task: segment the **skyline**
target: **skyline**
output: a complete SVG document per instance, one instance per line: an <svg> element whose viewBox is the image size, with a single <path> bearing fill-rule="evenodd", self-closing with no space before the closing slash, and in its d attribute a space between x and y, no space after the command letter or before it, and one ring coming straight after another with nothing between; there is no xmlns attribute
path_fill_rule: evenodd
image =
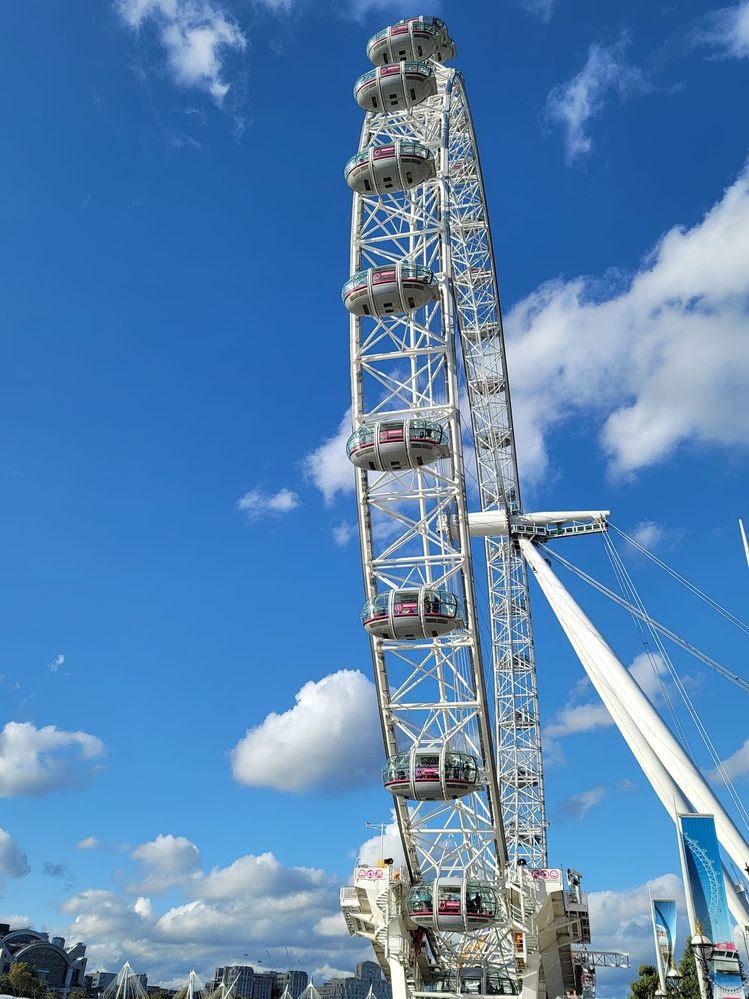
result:
<svg viewBox="0 0 749 999"><path fill-rule="evenodd" d="M412 8L369 0L326 6L295 0L134 0L60 9L41 0L42 18L10 3L4 45L5 134L11 136L0 203L5 224L2 500L6 618L0 654L4 715L0 729L0 918L92 941L92 963L151 962L156 979L173 980L177 967L226 965L255 949L308 962L315 978L369 958L369 950L345 933L336 898L358 855L379 849L363 823L389 820L392 801L377 785L383 752L367 645L357 617L363 599L346 438L349 432L346 318L338 296L347 274L349 195L341 171L356 147L360 113L350 95L371 33ZM493 9L444 1L433 9L451 26L476 121L507 329L510 377L526 508L611 508L614 521L739 615L747 598L746 565L735 521L746 512L749 266L749 169L741 108L749 61L749 3L652 8L638 0L625 12L581 0L509 2ZM553 865L584 871L595 947L627 935L633 955L652 951L646 891L678 898L684 923L675 833L583 676L539 592L533 589ZM632 555L628 563L652 614L742 673L744 645ZM700 668L675 656L732 775L745 782L749 759L742 705ZM653 697L660 688L626 619L573 582L572 589ZM578 539L568 557L604 577L607 561L593 539ZM634 810L652 837L647 856L628 833ZM600 995L619 996L630 975L600 975Z"/></svg>

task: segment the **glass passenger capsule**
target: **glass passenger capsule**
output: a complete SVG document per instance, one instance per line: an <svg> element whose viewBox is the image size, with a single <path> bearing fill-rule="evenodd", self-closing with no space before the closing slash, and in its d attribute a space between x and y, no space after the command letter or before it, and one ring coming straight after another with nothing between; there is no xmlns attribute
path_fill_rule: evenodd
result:
<svg viewBox="0 0 749 999"><path fill-rule="evenodd" d="M342 298L347 310L358 316L384 316L408 313L417 310L435 299L440 294L435 274L428 268L406 263L358 271L342 287Z"/></svg>
<svg viewBox="0 0 749 999"><path fill-rule="evenodd" d="M441 973L433 979L432 991L475 996L520 995L520 989L517 981L507 976L505 968L475 966L473 967L461 967L453 971Z"/></svg>
<svg viewBox="0 0 749 999"><path fill-rule="evenodd" d="M396 140L391 143L370 146L356 154L346 164L345 177L349 187L361 194L373 193L381 195L394 191L405 191L422 183L436 175L436 162L433 154L427 147L415 141Z"/></svg>
<svg viewBox="0 0 749 999"><path fill-rule="evenodd" d="M483 450L487 450L502 449L510 446L512 438L511 431L506 428L497 428L491 429L487 428L479 432L476 436L475 440L477 447Z"/></svg>
<svg viewBox="0 0 749 999"><path fill-rule="evenodd" d="M402 20L378 32L370 38L367 47L367 56L374 65L394 63L404 59L408 60L433 58L441 63L455 56L455 46L450 37L445 22L435 17L415 17Z"/></svg>
<svg viewBox="0 0 749 999"><path fill-rule="evenodd" d="M415 747L409 751L396 754L387 759L382 769L383 786L394 795L412 800L426 800L430 801L451 800L470 793L480 784L481 778L477 758L467 753L455 751L445 745L429 748Z"/></svg>
<svg viewBox="0 0 749 999"><path fill-rule="evenodd" d="M349 437L346 447L348 459L357 467L367 470L388 471L419 467L449 456L450 451L448 431L437 423L421 419L406 419L366 424L358 429Z"/></svg>
<svg viewBox="0 0 749 999"><path fill-rule="evenodd" d="M447 932L476 930L493 923L499 916L499 899L496 891L489 883L463 877L443 877L418 883L407 894L406 907L411 920L424 929L435 929Z"/></svg>
<svg viewBox="0 0 749 999"><path fill-rule="evenodd" d="M496 395L500 393L504 390L504 380L501 376L493 375L488 375L485 377L477 379L471 382L472 388L479 394L485 396Z"/></svg>
<svg viewBox="0 0 749 999"><path fill-rule="evenodd" d="M447 590L427 587L396 589L367 600L361 612L361 622L369 634L386 639L418 639L438 637L462 626L462 610L456 596Z"/></svg>
<svg viewBox="0 0 749 999"><path fill-rule="evenodd" d="M360 107L367 111L378 111L405 110L417 105L436 93L437 83L433 68L426 63L417 61L404 61L392 65L380 66L362 75L356 82L354 89L354 96Z"/></svg>

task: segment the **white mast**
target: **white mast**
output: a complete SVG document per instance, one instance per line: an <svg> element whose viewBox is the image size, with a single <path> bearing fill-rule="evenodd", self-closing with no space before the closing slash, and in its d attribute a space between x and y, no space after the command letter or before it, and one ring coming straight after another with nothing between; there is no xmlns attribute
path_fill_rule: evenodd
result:
<svg viewBox="0 0 749 999"><path fill-rule="evenodd" d="M749 544L742 520L743 519L739 518L739 523L740 531L742 539L743 546L748 566L749 564Z"/></svg>
<svg viewBox="0 0 749 999"><path fill-rule="evenodd" d="M749 846L707 783L678 743L632 676L549 567L535 546L522 538L519 543L523 553L595 688L666 809L675 821L678 814L699 811L714 815L719 841L740 869L746 871L749 855ZM746 925L749 912L730 877L726 876L726 888L732 913L742 927Z"/></svg>

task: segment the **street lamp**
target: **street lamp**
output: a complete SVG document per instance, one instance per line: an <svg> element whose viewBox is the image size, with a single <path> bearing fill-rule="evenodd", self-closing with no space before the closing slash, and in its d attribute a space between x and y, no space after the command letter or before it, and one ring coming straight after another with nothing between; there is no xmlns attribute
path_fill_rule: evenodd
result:
<svg viewBox="0 0 749 999"><path fill-rule="evenodd" d="M713 999L712 979L710 973L709 962L713 955L715 948L711 940L702 931L701 926L697 923L697 933L691 939L690 944L695 956L700 979L703 986L705 999Z"/></svg>
<svg viewBox="0 0 749 999"><path fill-rule="evenodd" d="M667 994L665 990L659 988L655 990L654 995L655 999L667 999Z"/></svg>
<svg viewBox="0 0 749 999"><path fill-rule="evenodd" d="M667 994L678 997L683 979L678 970L672 965L666 974L666 988Z"/></svg>

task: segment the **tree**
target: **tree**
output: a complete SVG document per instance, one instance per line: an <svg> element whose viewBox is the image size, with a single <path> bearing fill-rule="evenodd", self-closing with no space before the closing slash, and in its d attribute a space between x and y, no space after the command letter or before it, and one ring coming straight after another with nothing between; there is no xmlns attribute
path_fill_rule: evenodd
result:
<svg viewBox="0 0 749 999"><path fill-rule="evenodd" d="M639 965L638 974L639 977L630 984L630 999L653 999L656 990L660 988L660 984L657 970L654 965L646 964Z"/></svg>
<svg viewBox="0 0 749 999"><path fill-rule="evenodd" d="M700 993L699 982L694 953L688 939L685 945L679 968L679 972L682 977L682 983L680 987L680 995L679 999L701 999Z"/></svg>
<svg viewBox="0 0 749 999"><path fill-rule="evenodd" d="M36 970L33 966L25 962L13 963L7 974L0 977L0 991L10 995L32 999L40 999L46 989L40 980Z"/></svg>

